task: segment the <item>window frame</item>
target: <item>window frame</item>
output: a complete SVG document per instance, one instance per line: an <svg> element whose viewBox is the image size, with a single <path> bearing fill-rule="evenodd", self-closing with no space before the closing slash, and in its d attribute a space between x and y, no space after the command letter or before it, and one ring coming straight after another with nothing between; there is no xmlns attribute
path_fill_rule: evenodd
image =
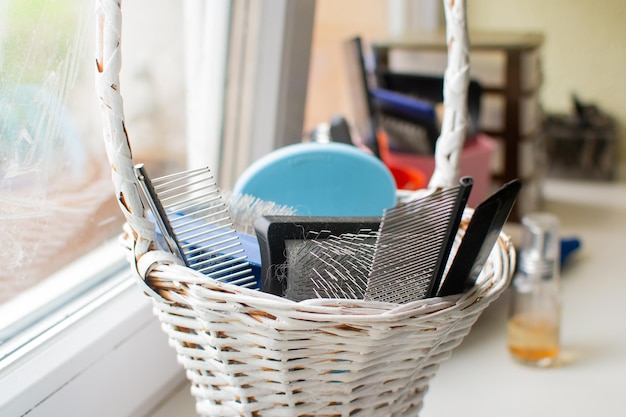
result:
<svg viewBox="0 0 626 417"><path fill-rule="evenodd" d="M49 415L107 417L146 416L169 394L176 391L185 380L184 369L176 362L176 356L152 311L150 300L139 289L130 274L126 261L120 259L113 267L111 277L113 287L105 290L79 314L67 315L66 319L40 335L38 344L30 346L23 355L0 368L0 415L37 417ZM266 55L257 54L258 65L254 66L252 99L264 111L262 119L250 109L246 119L255 121L245 141L256 144L244 158L238 160L239 168L275 148L300 138L304 116L306 89L295 90L289 86L297 80L305 85L308 75L308 52L311 46L315 0L292 2L285 0L265 0L258 10L258 30L261 34L256 45L257 51L280 51ZM223 0L222 7L229 7L239 0ZM221 136L224 124L213 127ZM240 0L243 4L252 4L257 0ZM121 250L113 245L102 250ZM75 270L67 274L81 274L85 271ZM226 66L225 55L221 64ZM111 253L98 256L115 256Z"/></svg>
<svg viewBox="0 0 626 417"><path fill-rule="evenodd" d="M184 371L176 362L174 350L168 346L167 339L152 313L149 299L138 290L127 270L119 272L112 278L117 286L104 293L86 315L77 319L59 323L62 329L0 372L0 414L10 416L49 416L53 415L76 416L88 415L96 417L141 415L155 405L159 397L180 384L184 379Z"/></svg>

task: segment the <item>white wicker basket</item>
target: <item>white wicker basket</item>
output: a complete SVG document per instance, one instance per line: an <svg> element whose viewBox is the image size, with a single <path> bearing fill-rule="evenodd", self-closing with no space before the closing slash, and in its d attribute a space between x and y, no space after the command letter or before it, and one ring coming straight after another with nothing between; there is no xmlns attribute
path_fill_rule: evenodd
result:
<svg viewBox="0 0 626 417"><path fill-rule="evenodd" d="M144 291L152 298L155 311L191 382L198 413L204 416L414 416L418 414L430 380L440 364L462 340L480 314L507 286L514 264L514 250L508 238L502 234L474 288L461 296L426 299L403 305L355 300L314 299L297 303L272 295L210 280L203 275L183 266L170 253L154 250L155 231L151 222L145 218L132 169L133 163L125 127L119 85L121 13L119 0L97 0L98 43L97 66L97 86L104 123L104 134L118 200L127 220L126 242L132 267ZM468 65L468 51L464 1L444 2L449 36L449 63L447 72L444 122L436 156L437 167L430 184L431 188L455 183L458 161L465 131L465 100ZM464 215L464 226L472 213L469 209ZM463 235L462 226L457 239Z"/></svg>

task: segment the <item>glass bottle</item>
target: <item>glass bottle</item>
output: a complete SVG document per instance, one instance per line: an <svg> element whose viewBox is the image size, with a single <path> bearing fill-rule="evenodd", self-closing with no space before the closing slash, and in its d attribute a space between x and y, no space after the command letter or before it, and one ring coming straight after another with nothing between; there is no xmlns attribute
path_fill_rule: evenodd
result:
<svg viewBox="0 0 626 417"><path fill-rule="evenodd" d="M513 281L508 327L508 348L513 357L519 361L530 365L541 366L548 366L554 363L559 352L560 315L559 264L560 253L559 222L557 217L548 213L532 213L522 218L522 239L518 261L518 269Z"/></svg>

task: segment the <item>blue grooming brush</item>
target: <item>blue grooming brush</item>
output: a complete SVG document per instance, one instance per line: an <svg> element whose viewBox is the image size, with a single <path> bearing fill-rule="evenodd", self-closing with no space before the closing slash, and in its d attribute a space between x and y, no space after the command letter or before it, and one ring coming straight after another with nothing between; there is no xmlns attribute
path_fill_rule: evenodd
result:
<svg viewBox="0 0 626 417"><path fill-rule="evenodd" d="M233 189L234 194L248 194L267 201L271 201L294 208L297 215L314 216L381 216L384 209L394 206L396 202L396 188L394 179L388 168L378 159L372 155L351 145L339 143L301 143L287 146L272 152L253 163L238 179Z"/></svg>

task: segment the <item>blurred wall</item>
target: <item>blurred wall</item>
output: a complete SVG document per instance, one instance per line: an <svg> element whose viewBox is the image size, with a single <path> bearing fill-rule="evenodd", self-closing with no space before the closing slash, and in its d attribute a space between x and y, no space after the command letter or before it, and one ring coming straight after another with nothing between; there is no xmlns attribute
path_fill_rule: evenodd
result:
<svg viewBox="0 0 626 417"><path fill-rule="evenodd" d="M542 91L542 103L547 112L569 112L571 108L570 94L576 92L584 102L593 102L614 116L618 120L622 140L621 159L626 161L626 76L626 49L622 43L626 37L626 26L623 21L626 11L626 1L620 0L497 0L468 0L468 24L471 29L490 30L536 31L544 34L543 62L544 80Z"/></svg>

